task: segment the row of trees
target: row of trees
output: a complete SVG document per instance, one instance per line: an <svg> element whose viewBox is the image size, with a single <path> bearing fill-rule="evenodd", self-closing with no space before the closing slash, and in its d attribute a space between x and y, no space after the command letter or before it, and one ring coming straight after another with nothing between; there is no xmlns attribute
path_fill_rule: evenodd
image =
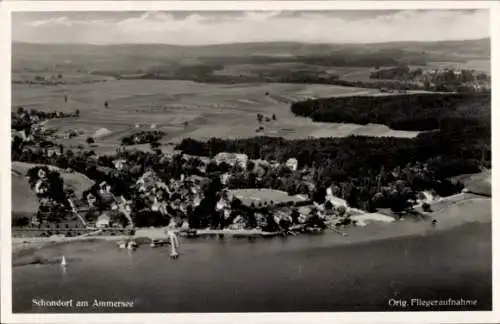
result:
<svg viewBox="0 0 500 324"><path fill-rule="evenodd" d="M290 157L296 157L300 167L308 168L313 171L312 180L316 188L325 188L333 184L337 186L337 195L347 200L351 206L364 208L368 210L379 207L393 207L395 201L407 201L408 193L414 194L421 190L433 189L439 194L445 196L455 193L463 188L460 184L452 183L446 179L457 174L480 172L482 166L488 166L491 160L491 153L488 148L484 148L487 152L481 151L478 143L444 144L445 139L437 140L437 132L413 139L352 137L341 139L325 138L321 139L288 141L280 138L258 137L248 139L232 140L212 139L207 142L201 142L190 139L185 140L177 147L190 154L197 155L215 154L222 151L244 153L255 159L265 159L276 160L283 163ZM266 173L259 179L247 173L237 173L229 183L230 188L259 187L259 186L287 191L291 194L301 193L311 194L309 188L304 186L300 174L290 173L279 169ZM401 200L403 193L406 198Z"/></svg>
<svg viewBox="0 0 500 324"><path fill-rule="evenodd" d="M469 92L483 92L490 88L491 77L484 73L478 73L473 70L464 69L460 70L447 69L442 71L436 70L432 72L424 72L421 68L412 69L408 66L398 66L390 68L379 69L370 73L370 79L377 80L395 80L404 84L422 84L418 87L424 90L446 92L446 91ZM479 88L477 87L481 83Z"/></svg>
<svg viewBox="0 0 500 324"><path fill-rule="evenodd" d="M205 74L180 75L156 73L148 73L141 76L140 79L171 80L186 80L204 83L217 83L226 84L249 83L267 83L280 82L287 83L310 84L312 83L334 85L349 87L359 87L375 89L406 90L423 90L422 86L413 83L403 82L396 80L362 80L353 81L340 79L340 76L333 74L320 74L315 72L291 71L276 71L272 70L273 73L266 74L261 72L259 75L249 75L245 74L237 75ZM438 87L435 91L453 91L453 89L449 89L445 87Z"/></svg>

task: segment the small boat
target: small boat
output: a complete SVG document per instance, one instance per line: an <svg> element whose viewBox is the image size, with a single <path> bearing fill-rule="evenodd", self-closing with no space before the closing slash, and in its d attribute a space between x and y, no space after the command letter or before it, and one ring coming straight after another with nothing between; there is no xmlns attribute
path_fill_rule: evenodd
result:
<svg viewBox="0 0 500 324"><path fill-rule="evenodd" d="M64 255L63 257L62 255L61 264L62 267L66 267L67 265L67 263Z"/></svg>
<svg viewBox="0 0 500 324"><path fill-rule="evenodd" d="M123 249L127 247L127 243L125 241L122 241L118 242L118 245L120 249Z"/></svg>

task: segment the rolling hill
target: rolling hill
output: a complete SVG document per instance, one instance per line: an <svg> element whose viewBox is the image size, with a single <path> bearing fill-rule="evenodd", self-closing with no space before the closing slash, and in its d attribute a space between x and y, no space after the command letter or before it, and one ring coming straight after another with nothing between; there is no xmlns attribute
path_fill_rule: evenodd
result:
<svg viewBox="0 0 500 324"><path fill-rule="evenodd" d="M25 176L29 169L36 166L36 164L17 162L12 162L11 172L12 186L12 214L14 217L21 216L29 216L36 212L38 209L39 204L38 199L29 184ZM50 168L60 171L61 176L64 182L65 187L73 189L77 197L81 197L83 191L92 186L94 182L84 175L76 172L72 173L65 173L56 167L50 166Z"/></svg>
<svg viewBox="0 0 500 324"><path fill-rule="evenodd" d="M429 42L404 42L361 44L313 44L286 42L254 43L242 43L196 46L182 46L162 44L133 44L111 45L14 43L12 47L14 72L27 69L45 71L46 69L66 71L83 70L89 72L127 73L176 68L180 66L229 64L295 62L313 62L322 64L352 66L370 66L374 64L387 65L402 64L425 64L432 61L439 62L445 61L464 62L471 60L490 60L490 39L480 39L476 40Z"/></svg>

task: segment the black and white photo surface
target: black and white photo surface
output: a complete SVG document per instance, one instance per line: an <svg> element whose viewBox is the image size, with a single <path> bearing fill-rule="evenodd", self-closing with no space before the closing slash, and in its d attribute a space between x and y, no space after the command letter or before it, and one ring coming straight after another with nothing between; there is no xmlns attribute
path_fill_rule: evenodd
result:
<svg viewBox="0 0 500 324"><path fill-rule="evenodd" d="M260 11L254 10L59 11L11 12L11 213L11 250L12 313L179 313L492 311L492 212L491 41L489 8L455 9L322 10L281 8Z"/></svg>

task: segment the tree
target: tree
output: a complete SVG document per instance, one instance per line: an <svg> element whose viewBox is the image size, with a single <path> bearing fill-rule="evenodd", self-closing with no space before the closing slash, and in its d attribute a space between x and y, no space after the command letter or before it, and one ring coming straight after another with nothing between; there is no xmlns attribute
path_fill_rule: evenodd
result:
<svg viewBox="0 0 500 324"><path fill-rule="evenodd" d="M346 200L349 206L352 207L356 208L359 207L358 203L358 199L359 191L357 187L351 184L349 192Z"/></svg>
<svg viewBox="0 0 500 324"><path fill-rule="evenodd" d="M326 188L322 186L321 186L317 188L313 194L313 201L318 202L316 203L321 204L325 202L326 198Z"/></svg>
<svg viewBox="0 0 500 324"><path fill-rule="evenodd" d="M80 116L80 112L78 108L75 112L75 117L79 117Z"/></svg>
<svg viewBox="0 0 500 324"><path fill-rule="evenodd" d="M264 116L262 114L258 113L257 115L257 119L259 123L262 123Z"/></svg>
<svg viewBox="0 0 500 324"><path fill-rule="evenodd" d="M338 215L338 216L343 217L344 217L347 211L345 207L345 206L340 205L335 209Z"/></svg>
<svg viewBox="0 0 500 324"><path fill-rule="evenodd" d="M256 165L255 162L250 160L250 162L249 160L246 167L246 171L251 172L255 169Z"/></svg>
<svg viewBox="0 0 500 324"><path fill-rule="evenodd" d="M104 105L107 109L108 107L108 102L106 101L105 100Z"/></svg>
<svg viewBox="0 0 500 324"><path fill-rule="evenodd" d="M28 218L26 217L20 217L18 218L14 218L12 221L12 226L15 227L22 227L27 226L30 222Z"/></svg>
<svg viewBox="0 0 500 324"><path fill-rule="evenodd" d="M275 121L277 119L275 114L272 115L272 120Z"/></svg>
<svg viewBox="0 0 500 324"><path fill-rule="evenodd" d="M95 141L92 137L88 137L86 140L86 143L89 145L95 143Z"/></svg>
<svg viewBox="0 0 500 324"><path fill-rule="evenodd" d="M426 202L422 204L422 208L424 212L428 212L428 213L432 212L431 205L428 203Z"/></svg>

